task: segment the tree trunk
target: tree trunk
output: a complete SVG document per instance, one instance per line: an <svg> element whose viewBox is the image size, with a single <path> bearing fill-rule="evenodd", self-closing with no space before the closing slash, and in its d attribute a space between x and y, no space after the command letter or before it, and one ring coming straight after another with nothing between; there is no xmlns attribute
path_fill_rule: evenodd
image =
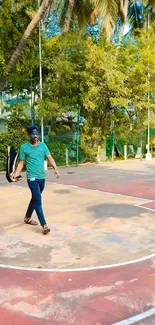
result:
<svg viewBox="0 0 155 325"><path fill-rule="evenodd" d="M129 0L121 0L120 3L120 9L124 17L124 24L126 21L128 12L128 8Z"/></svg>
<svg viewBox="0 0 155 325"><path fill-rule="evenodd" d="M69 30L72 17L72 15L75 3L75 0L69 0L69 2L68 6L65 20L63 28L63 32L68 32Z"/></svg>
<svg viewBox="0 0 155 325"><path fill-rule="evenodd" d="M18 46L12 56L8 64L8 72L11 72L14 67L15 66L17 62L19 57L24 49L28 39L32 33L38 23L39 23L43 16L46 11L51 4L51 1L53 0L43 0L41 5L39 9L31 21L23 35L20 41Z"/></svg>

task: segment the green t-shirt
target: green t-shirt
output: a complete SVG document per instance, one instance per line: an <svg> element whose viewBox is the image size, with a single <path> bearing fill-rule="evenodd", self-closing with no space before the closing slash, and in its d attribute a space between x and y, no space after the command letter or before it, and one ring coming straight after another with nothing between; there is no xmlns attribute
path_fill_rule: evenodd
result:
<svg viewBox="0 0 155 325"><path fill-rule="evenodd" d="M20 160L24 160L26 164L27 178L28 179L34 178L39 179L43 179L45 178L44 161L49 154L50 156L50 152L48 148L45 143L40 142L39 141L37 146L33 146L30 142L27 142L21 146L20 151L19 158Z"/></svg>

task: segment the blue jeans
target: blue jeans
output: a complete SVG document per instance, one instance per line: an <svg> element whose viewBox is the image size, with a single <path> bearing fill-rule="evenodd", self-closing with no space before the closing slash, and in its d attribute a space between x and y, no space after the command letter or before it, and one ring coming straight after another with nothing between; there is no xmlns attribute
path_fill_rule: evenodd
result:
<svg viewBox="0 0 155 325"><path fill-rule="evenodd" d="M30 202L25 216L28 218L31 218L34 209L38 217L39 221L42 227L43 226L47 223L46 222L44 216L43 210L42 207L42 199L41 195L44 189L45 185L45 179L37 179L33 180L28 180L28 185L31 191L32 195L31 201Z"/></svg>

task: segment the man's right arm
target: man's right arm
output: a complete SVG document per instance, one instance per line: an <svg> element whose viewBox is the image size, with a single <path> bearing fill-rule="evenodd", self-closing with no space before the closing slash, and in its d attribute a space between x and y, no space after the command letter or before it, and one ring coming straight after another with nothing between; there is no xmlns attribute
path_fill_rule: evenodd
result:
<svg viewBox="0 0 155 325"><path fill-rule="evenodd" d="M18 177L23 169L24 167L25 160L24 162L24 160L20 160L18 163L17 167L13 175L14 178Z"/></svg>
<svg viewBox="0 0 155 325"><path fill-rule="evenodd" d="M15 178L19 176L24 167L26 155L25 154L24 146L23 144L20 148L19 159L19 161L13 176Z"/></svg>

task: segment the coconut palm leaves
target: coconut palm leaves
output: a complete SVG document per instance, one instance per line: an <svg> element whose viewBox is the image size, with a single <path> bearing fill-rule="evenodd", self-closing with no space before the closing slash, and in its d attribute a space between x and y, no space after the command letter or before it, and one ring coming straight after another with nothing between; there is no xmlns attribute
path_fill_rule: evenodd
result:
<svg viewBox="0 0 155 325"><path fill-rule="evenodd" d="M8 72L11 72L15 65L17 61L23 50L24 49L28 39L32 33L35 28L38 24L42 18L44 14L51 4L51 0L43 0L39 9L32 19L26 30L23 35L21 39L17 48L13 54L9 62L8 67Z"/></svg>
<svg viewBox="0 0 155 325"><path fill-rule="evenodd" d="M118 16L123 23L126 22L128 11L128 7L130 3L130 10L131 20L135 19L137 26L138 24L138 14L137 6L138 0L75 0L42 0L41 5L39 9L33 17L24 34L17 48L13 54L8 65L8 71L11 72L15 65L25 46L28 39L31 35L34 29L43 17L47 9L52 5L52 9L57 7L60 17L60 21L63 27L63 31L66 32L69 30L72 19L76 19L79 25L81 25L88 21L92 23L94 22L97 15L101 16L103 24L108 35L110 35L116 24ZM150 5L155 9L155 0L145 0L142 2L146 5Z"/></svg>

